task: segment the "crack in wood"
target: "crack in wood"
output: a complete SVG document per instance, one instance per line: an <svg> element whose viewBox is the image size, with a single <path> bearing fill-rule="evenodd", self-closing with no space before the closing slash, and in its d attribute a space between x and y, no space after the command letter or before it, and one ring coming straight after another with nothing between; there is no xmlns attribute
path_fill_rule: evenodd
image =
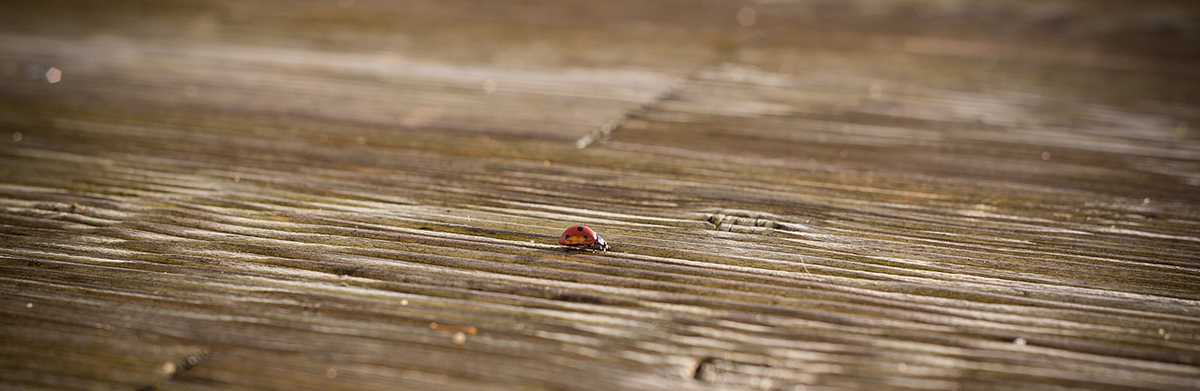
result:
<svg viewBox="0 0 1200 391"><path fill-rule="evenodd" d="M610 136L612 132L622 127L627 121L640 118L662 102L670 99L675 95L675 91L684 83L685 78L676 81L665 90L656 95L649 101L643 103L631 110L627 112L620 118L611 120L600 126L600 128L577 140L576 145L579 150L587 147L596 141L607 140Z"/></svg>
<svg viewBox="0 0 1200 391"><path fill-rule="evenodd" d="M733 377L754 378L764 378L763 374L757 374L746 372L745 369L757 369L757 371L774 368L771 365L723 359L709 356L698 361L693 371L692 379L710 383L721 383L723 378L733 376Z"/></svg>
<svg viewBox="0 0 1200 391"><path fill-rule="evenodd" d="M577 303L594 304L606 304L609 302L602 297L596 295L576 293L561 293L553 296L553 300Z"/></svg>
<svg viewBox="0 0 1200 391"><path fill-rule="evenodd" d="M687 82L698 79L698 75L705 69L726 62L746 47L760 45L765 41L766 35L760 32L752 35L732 46L712 60L702 64L691 71L685 76L677 79L664 90L655 95L652 99L639 105L627 112L621 117L607 121L597 129L576 141L576 148L583 149L596 142L609 139L613 132L623 127L626 122L632 120L640 118L667 100L673 99Z"/></svg>
<svg viewBox="0 0 1200 391"><path fill-rule="evenodd" d="M811 227L800 223L788 222L781 216L770 213L746 210L739 210L729 209L707 214L707 221L713 225L714 230L747 233L763 233L768 230L791 231L812 231Z"/></svg>
<svg viewBox="0 0 1200 391"><path fill-rule="evenodd" d="M188 356L180 362L169 361L164 363L161 370L165 374L158 382L138 388L138 391L152 391L159 390L161 386L174 380L179 376L195 367L208 358L213 353L209 350L204 350Z"/></svg>

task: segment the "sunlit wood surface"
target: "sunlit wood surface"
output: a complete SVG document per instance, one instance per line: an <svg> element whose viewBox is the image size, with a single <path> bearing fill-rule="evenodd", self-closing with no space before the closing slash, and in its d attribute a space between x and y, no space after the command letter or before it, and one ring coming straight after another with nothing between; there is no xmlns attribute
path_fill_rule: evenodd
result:
<svg viewBox="0 0 1200 391"><path fill-rule="evenodd" d="M5 0L0 12L0 389L178 390L769 390L1200 389L1200 9L1186 1L719 1L713 0L523 1L47 1ZM554 237L573 223L591 226L614 247L603 254L563 250Z"/></svg>

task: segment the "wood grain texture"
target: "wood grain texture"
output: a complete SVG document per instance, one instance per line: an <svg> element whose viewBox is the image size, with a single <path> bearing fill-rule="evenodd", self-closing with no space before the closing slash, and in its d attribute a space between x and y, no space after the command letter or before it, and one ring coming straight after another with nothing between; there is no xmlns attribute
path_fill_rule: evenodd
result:
<svg viewBox="0 0 1200 391"><path fill-rule="evenodd" d="M20 0L0 4L0 363L0 389L263 390L481 390L1200 389L1200 66L1198 10L1187 2L731 1L135 1L122 3ZM573 223L594 227L614 248L598 253L563 250L554 237Z"/></svg>

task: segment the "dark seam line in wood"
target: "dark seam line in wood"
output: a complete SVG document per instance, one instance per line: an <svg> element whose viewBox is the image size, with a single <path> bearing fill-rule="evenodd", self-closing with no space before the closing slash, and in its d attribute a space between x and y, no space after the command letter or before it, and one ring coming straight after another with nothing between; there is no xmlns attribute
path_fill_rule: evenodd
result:
<svg viewBox="0 0 1200 391"><path fill-rule="evenodd" d="M595 130L576 141L577 149L583 149L598 141L610 139L612 133L620 128L628 121L641 117L665 101L672 99L676 94L687 82L698 79L698 75L702 70L722 63L731 59L745 47L761 44L765 37L763 33L756 33L734 45L717 56L712 60L695 67L684 76L675 80L665 89L648 101L641 104L627 112L622 116L608 121Z"/></svg>

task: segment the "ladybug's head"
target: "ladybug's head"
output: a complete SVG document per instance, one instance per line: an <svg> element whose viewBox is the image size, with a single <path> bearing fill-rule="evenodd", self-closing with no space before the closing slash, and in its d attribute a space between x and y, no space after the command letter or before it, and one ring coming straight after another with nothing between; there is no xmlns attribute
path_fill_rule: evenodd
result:
<svg viewBox="0 0 1200 391"><path fill-rule="evenodd" d="M565 245L589 245L595 243L598 239L598 235L591 229L585 226L572 226L564 231L558 238L559 243Z"/></svg>

